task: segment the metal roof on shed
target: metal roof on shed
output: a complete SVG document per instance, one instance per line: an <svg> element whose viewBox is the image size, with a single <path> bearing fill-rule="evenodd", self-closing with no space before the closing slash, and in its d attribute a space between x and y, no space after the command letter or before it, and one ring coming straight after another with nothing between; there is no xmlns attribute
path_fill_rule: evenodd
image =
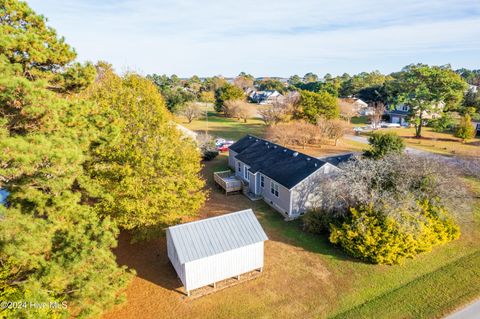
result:
<svg viewBox="0 0 480 319"><path fill-rule="evenodd" d="M192 261L211 256L267 240L268 238L254 214L252 209L246 210L174 226L167 228L181 264Z"/></svg>

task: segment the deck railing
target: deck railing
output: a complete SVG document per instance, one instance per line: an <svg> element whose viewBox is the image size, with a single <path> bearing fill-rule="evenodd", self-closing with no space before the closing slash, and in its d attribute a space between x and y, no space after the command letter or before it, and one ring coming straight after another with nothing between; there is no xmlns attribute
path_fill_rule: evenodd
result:
<svg viewBox="0 0 480 319"><path fill-rule="evenodd" d="M214 172L214 178L215 182L223 188L227 194L231 192L240 191L242 190L242 182L235 175L232 171L229 170L227 171Z"/></svg>

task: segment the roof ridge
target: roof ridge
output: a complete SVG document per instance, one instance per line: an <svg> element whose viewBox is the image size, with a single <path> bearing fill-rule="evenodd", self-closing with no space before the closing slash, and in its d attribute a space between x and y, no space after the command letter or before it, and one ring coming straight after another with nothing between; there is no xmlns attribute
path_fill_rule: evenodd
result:
<svg viewBox="0 0 480 319"><path fill-rule="evenodd" d="M254 214L252 209L250 208L248 209L247 209L230 213L220 215L216 216L209 217L197 220L184 223L168 227L168 229L177 228L182 226L194 224L198 223L215 219L218 219L226 217L237 214L244 213L250 211Z"/></svg>
<svg viewBox="0 0 480 319"><path fill-rule="evenodd" d="M298 153L298 155L302 155L321 162L325 162L320 159L302 152L283 146L277 143L271 141L264 138L259 137L252 134L248 134L244 137L251 137L267 142L280 148L288 150L294 152ZM251 147L251 145L247 147L247 148Z"/></svg>

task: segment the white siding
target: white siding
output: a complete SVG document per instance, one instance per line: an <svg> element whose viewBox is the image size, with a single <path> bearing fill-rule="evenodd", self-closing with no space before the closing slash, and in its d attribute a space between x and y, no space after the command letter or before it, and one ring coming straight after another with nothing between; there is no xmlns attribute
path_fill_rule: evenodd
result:
<svg viewBox="0 0 480 319"><path fill-rule="evenodd" d="M321 200L321 191L322 183L328 175L333 173L339 170L338 168L328 163L322 167L294 187L291 191L291 213L292 217L298 217L306 211L311 208L317 203Z"/></svg>
<svg viewBox="0 0 480 319"><path fill-rule="evenodd" d="M258 243L232 250L219 254L192 261L185 264L186 281L184 283L185 289L188 291L208 285L258 269L262 268L264 263L264 242Z"/></svg>
<svg viewBox="0 0 480 319"><path fill-rule="evenodd" d="M185 286L186 281L185 274L185 265L180 264L173 242L171 238L168 229L166 233L167 243L167 252L169 259L177 273L178 277L179 277L183 285Z"/></svg>
<svg viewBox="0 0 480 319"><path fill-rule="evenodd" d="M236 169L236 163L235 156L238 154L235 151L231 150L229 150L228 165L230 168L235 169Z"/></svg>
<svg viewBox="0 0 480 319"><path fill-rule="evenodd" d="M290 212L290 191L285 187L277 183L279 188L279 195L278 197L271 193L271 184L273 180L268 177L264 175L265 177L265 187L260 189L262 195L265 202L285 216L287 216Z"/></svg>

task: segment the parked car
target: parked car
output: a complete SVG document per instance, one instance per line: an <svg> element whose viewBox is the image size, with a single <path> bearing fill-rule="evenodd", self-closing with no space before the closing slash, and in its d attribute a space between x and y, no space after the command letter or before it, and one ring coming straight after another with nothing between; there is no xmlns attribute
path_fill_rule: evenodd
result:
<svg viewBox="0 0 480 319"><path fill-rule="evenodd" d="M399 128L402 126L398 123L391 123L383 122L379 125L383 128Z"/></svg>
<svg viewBox="0 0 480 319"><path fill-rule="evenodd" d="M223 152L229 151L228 150L228 148L234 143L231 141L227 141L227 142L222 144L221 146L217 147L218 151Z"/></svg>

